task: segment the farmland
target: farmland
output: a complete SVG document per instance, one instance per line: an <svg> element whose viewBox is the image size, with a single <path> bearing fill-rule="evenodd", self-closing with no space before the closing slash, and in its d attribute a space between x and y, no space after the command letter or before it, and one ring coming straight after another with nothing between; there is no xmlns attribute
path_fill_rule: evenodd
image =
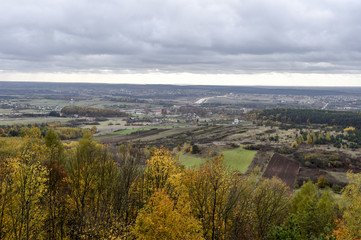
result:
<svg viewBox="0 0 361 240"><path fill-rule="evenodd" d="M293 161L277 153L273 155L273 156L268 164L268 165L263 175L263 176L268 178L277 177L281 179L282 179L292 190L295 183L296 177L297 177L300 166L301 165L297 162Z"/></svg>
<svg viewBox="0 0 361 240"><path fill-rule="evenodd" d="M238 149L226 150L219 152L219 154L224 156L224 163L228 166L233 170L237 170L242 173L246 172L254 157L256 153L256 151L245 150L246 149L240 148L236 148ZM180 154L179 159L180 163L184 165L187 168L194 166L198 167L201 164L205 161L206 161L206 158L203 158L198 155L190 154L186 154L182 153L184 154Z"/></svg>

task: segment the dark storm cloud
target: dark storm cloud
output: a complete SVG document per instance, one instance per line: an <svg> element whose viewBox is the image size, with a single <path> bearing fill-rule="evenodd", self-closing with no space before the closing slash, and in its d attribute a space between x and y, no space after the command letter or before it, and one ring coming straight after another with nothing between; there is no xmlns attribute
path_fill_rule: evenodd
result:
<svg viewBox="0 0 361 240"><path fill-rule="evenodd" d="M168 0L106 0L102 1L94 0L5 0L0 2L0 69L8 71L41 71L58 72L91 71L106 69L117 71L144 71L156 69L173 72L228 72L232 73L277 71L286 72L358 72L361 61L361 2L356 0L294 0L239 0Z"/></svg>

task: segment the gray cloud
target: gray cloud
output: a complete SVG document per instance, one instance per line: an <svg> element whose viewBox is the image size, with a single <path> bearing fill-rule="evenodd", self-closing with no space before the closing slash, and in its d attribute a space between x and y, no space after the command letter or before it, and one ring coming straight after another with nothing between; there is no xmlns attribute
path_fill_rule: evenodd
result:
<svg viewBox="0 0 361 240"><path fill-rule="evenodd" d="M128 70L141 72L154 69L173 72L241 73L268 72L315 72L360 73L359 67L361 62L361 2L357 0L297 0L293 1L285 0L223 0L136 0L79 0L75 1L67 0L5 0L0 2L0 69L7 71L28 72L66 72L89 71L108 69L114 72Z"/></svg>

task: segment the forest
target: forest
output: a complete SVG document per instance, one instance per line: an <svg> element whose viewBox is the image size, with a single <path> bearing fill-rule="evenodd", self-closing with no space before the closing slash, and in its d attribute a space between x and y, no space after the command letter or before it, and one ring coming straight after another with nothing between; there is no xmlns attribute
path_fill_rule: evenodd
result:
<svg viewBox="0 0 361 240"><path fill-rule="evenodd" d="M272 109L267 109L254 111L248 115L254 119L268 121L275 121L283 123L306 124L325 124L329 125L361 127L361 116L360 112L344 111L332 111L313 109L304 109L282 108L274 108Z"/></svg>
<svg viewBox="0 0 361 240"><path fill-rule="evenodd" d="M0 239L213 239L360 239L361 235L361 174L347 173L349 182L340 195L335 195L327 186L321 177L317 183L305 182L301 188L292 193L282 180L274 178L262 178L258 169L254 169L251 174L244 175L236 171L232 171L223 163L224 159L222 155L211 158L196 168L185 169L178 161L177 149L172 151L163 147L142 149L130 144L110 147L97 143L89 130L84 130L82 138L69 144L62 142L54 130L50 128L43 137L39 128L31 127L25 133L23 137L0 138Z"/></svg>

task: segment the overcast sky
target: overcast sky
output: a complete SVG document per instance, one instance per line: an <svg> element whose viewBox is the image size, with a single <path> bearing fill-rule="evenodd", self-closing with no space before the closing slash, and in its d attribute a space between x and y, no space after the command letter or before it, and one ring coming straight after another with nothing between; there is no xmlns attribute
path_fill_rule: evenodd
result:
<svg viewBox="0 0 361 240"><path fill-rule="evenodd" d="M355 0L186 0L0 0L0 80L118 82L152 83L262 85L361 85L361 1Z"/></svg>

